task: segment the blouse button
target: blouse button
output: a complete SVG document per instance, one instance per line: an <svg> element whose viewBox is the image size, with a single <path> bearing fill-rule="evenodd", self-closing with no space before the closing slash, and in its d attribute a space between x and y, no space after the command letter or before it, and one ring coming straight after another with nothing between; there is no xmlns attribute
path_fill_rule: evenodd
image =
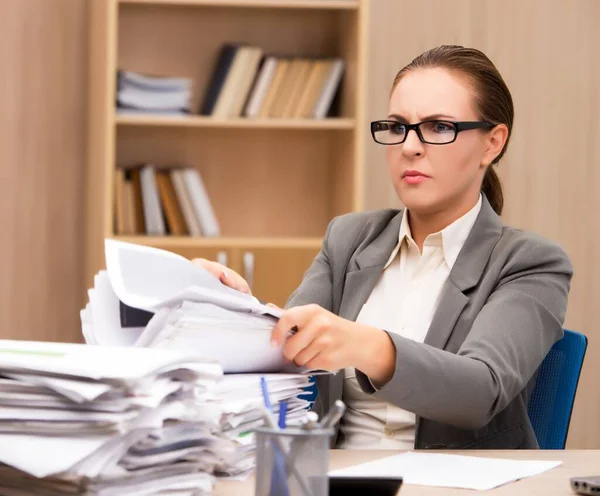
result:
<svg viewBox="0 0 600 496"><path fill-rule="evenodd" d="M394 431L390 429L387 428L383 430L385 435L388 439L392 439L394 436Z"/></svg>

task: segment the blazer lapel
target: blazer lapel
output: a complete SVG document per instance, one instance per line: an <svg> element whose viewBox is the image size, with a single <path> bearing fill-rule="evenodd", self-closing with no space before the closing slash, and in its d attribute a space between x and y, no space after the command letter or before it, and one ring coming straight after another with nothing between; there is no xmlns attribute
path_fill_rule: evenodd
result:
<svg viewBox="0 0 600 496"><path fill-rule="evenodd" d="M459 317L469 300L465 292L478 284L495 246L501 237L503 224L484 195L481 210L473 227L454 265L444 286L438 307L435 313L425 339L425 343L440 349L444 349Z"/></svg>
<svg viewBox="0 0 600 496"><path fill-rule="evenodd" d="M402 215L401 210L387 225L380 234L357 255L354 260L358 269L347 273L344 286L343 297L340 308L339 315L348 320L356 320L362 308L375 286L392 251L398 243L399 234Z"/></svg>

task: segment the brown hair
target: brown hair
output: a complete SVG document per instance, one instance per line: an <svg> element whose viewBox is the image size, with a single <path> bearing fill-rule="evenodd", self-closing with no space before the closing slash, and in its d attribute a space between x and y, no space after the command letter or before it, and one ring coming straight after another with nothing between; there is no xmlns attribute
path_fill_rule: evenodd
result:
<svg viewBox="0 0 600 496"><path fill-rule="evenodd" d="M512 98L509 90L502 77L494 65L484 53L476 49L453 45L444 45L432 49L420 55L398 72L394 80L392 90L406 73L412 70L420 68L442 68L460 72L468 78L474 89L475 97L475 106L482 120L496 124L505 124L508 129L508 137L503 149L488 168L483 179L481 190L486 196L495 212L500 215L502 211L504 202L502 187L498 176L492 168L503 156L508 145L512 130L514 117L514 110Z"/></svg>

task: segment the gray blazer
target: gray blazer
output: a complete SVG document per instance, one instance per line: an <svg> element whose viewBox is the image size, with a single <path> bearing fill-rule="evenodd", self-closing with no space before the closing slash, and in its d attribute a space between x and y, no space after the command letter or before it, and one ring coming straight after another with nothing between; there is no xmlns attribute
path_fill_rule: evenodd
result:
<svg viewBox="0 0 600 496"><path fill-rule="evenodd" d="M365 392L417 414L415 449L496 449L537 448L538 444L527 415L527 404L540 364L553 344L561 337L573 269L567 255L555 244L539 236L504 226L484 196L481 210L443 288L442 295L424 342L418 343L390 332L396 351L395 375L382 389L375 391L364 374L356 371L360 386ZM301 284L288 300L286 307L315 303L347 320L355 320L375 285L391 252L398 242L402 211L390 210L353 213L335 218L328 226L321 250L306 273ZM315 408L321 415L342 395L343 370L335 374L317 377L318 395Z"/></svg>

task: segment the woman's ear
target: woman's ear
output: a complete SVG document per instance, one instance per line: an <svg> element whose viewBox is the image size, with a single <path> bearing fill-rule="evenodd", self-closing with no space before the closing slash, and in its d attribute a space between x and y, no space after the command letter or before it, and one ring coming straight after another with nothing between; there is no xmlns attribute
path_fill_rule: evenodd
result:
<svg viewBox="0 0 600 496"><path fill-rule="evenodd" d="M504 124L498 124L487 134L486 139L484 153L481 164L486 167L490 166L502 151L508 138L508 127Z"/></svg>

